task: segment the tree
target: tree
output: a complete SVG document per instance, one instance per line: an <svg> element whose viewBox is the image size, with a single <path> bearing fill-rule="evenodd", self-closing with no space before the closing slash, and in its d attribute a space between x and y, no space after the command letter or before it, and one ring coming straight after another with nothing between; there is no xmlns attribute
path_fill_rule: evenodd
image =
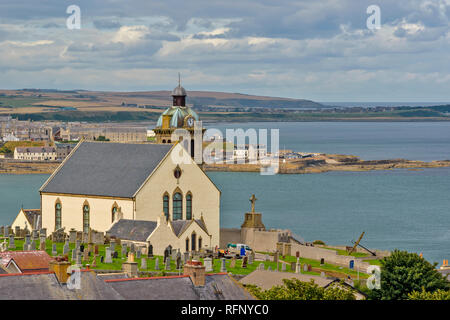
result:
<svg viewBox="0 0 450 320"><path fill-rule="evenodd" d="M303 282L297 279L283 279L283 285L275 286L268 290L263 290L260 288L253 285L250 285L246 287L254 296L261 300L355 300L355 296L351 290L343 289L336 286L331 286L326 288L320 287L312 280L309 282Z"/></svg>
<svg viewBox="0 0 450 320"><path fill-rule="evenodd" d="M427 261L415 253L409 253L406 251L394 250L390 256L381 260L381 289L372 290L369 295L369 299L392 300L403 300L408 299L408 294L418 291L433 292L440 289L445 290L450 288L449 284L445 278L436 270L437 263L432 264Z"/></svg>
<svg viewBox="0 0 450 320"><path fill-rule="evenodd" d="M450 300L450 290L445 291L439 289L433 292L427 292L423 288L421 292L417 291L413 291L412 293L408 294L408 298L411 300Z"/></svg>

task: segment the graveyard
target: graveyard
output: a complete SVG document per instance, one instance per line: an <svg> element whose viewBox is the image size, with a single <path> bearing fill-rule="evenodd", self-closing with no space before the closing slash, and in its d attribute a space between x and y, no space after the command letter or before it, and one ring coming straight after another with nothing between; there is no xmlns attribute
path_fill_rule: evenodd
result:
<svg viewBox="0 0 450 320"><path fill-rule="evenodd" d="M45 251L51 256L67 257L69 262L82 268L88 268L102 273L122 271L122 264L127 261L129 253L133 251L134 259L138 266L139 276L158 276L183 273L183 255L174 251L164 263L164 256L143 254L139 250L135 250L126 244L121 245L101 244L93 245L90 251L88 245L83 243L55 242L46 237L45 242ZM211 273L227 272L236 275L246 275L257 269L290 272L296 272L295 268L297 257L288 255L279 257L278 264L274 253L264 252L257 252L264 255L264 259L260 260L246 259L212 259L208 261L200 255L194 258L199 260L205 265L210 265L206 272ZM357 271L327 263L321 264L320 261L300 257L298 261L301 265L301 274L319 275L323 272L327 275L345 279L348 275L355 279L359 276ZM11 251L44 249L40 240L31 241L21 238L14 238L14 247L10 248L9 244L10 238L3 237L3 242ZM359 271L360 279L366 279L368 275ZM78 259L76 255L77 245L80 253ZM180 260L177 268L177 255ZM225 263L225 269L221 266Z"/></svg>

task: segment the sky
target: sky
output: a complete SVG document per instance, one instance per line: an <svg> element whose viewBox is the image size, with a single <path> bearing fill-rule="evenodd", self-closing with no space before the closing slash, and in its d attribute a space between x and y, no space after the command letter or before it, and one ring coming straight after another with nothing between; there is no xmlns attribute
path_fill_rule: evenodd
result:
<svg viewBox="0 0 450 320"><path fill-rule="evenodd" d="M450 0L275 0L183 0L38 0L0 0L0 89L41 88L122 91L170 90L177 84L180 71L183 85L187 90L223 91L270 96L309 99L317 101L402 101L437 102L450 101ZM370 28L374 11L366 12L370 5L377 5L380 10L380 27ZM80 7L80 29L73 28L73 11L66 12L71 4Z"/></svg>

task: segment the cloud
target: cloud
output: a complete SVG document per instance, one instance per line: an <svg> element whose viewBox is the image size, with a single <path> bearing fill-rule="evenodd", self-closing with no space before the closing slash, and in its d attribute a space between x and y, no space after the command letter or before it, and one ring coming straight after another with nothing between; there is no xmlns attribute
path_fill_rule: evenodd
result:
<svg viewBox="0 0 450 320"><path fill-rule="evenodd" d="M0 69L5 76L0 78L0 88L43 87L125 90L142 90L171 88L176 80L177 71L181 71L187 88L228 91L325 100L412 98L450 100L448 88L450 69L448 54L450 50L450 0L377 0L381 10L381 29L373 31L366 28L367 8L374 1L334 0L313 1L303 0L242 0L238 1L200 0L183 1L171 0L160 2L141 0L116 1L102 0L78 0L82 17L82 30L69 30L65 27L67 3L56 0L45 0L38 3L31 0L16 0L10 3L0 2Z"/></svg>

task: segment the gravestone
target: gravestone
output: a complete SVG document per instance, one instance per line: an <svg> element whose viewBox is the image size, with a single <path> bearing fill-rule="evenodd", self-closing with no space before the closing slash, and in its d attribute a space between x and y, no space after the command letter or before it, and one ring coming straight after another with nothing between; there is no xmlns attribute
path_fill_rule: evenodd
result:
<svg viewBox="0 0 450 320"><path fill-rule="evenodd" d="M25 237L25 244L28 245L30 244L30 236L28 233Z"/></svg>
<svg viewBox="0 0 450 320"><path fill-rule="evenodd" d="M189 252L185 252L183 255L183 263L186 264L186 263L189 259Z"/></svg>
<svg viewBox="0 0 450 320"><path fill-rule="evenodd" d="M127 246L126 244L122 244L121 253L123 259L127 254Z"/></svg>
<svg viewBox="0 0 450 320"><path fill-rule="evenodd" d="M72 259L71 257L72 261L74 261L76 260L76 253L77 253L76 249L73 249L72 252Z"/></svg>
<svg viewBox="0 0 450 320"><path fill-rule="evenodd" d="M169 270L171 269L170 262L171 259L169 255L166 259L165 264L165 270Z"/></svg>
<svg viewBox="0 0 450 320"><path fill-rule="evenodd" d="M28 251L29 250L29 246L25 241L23 244L23 251Z"/></svg>
<svg viewBox="0 0 450 320"><path fill-rule="evenodd" d="M110 238L110 245L111 251L113 251L114 253L116 245L116 241L113 237L111 240Z"/></svg>
<svg viewBox="0 0 450 320"><path fill-rule="evenodd" d="M76 265L81 267L82 265L82 259L81 252L79 251L77 251L76 260Z"/></svg>
<svg viewBox="0 0 450 320"><path fill-rule="evenodd" d="M33 240L38 240L38 230L34 229L36 230L32 230L32 235L31 233L32 239Z"/></svg>
<svg viewBox="0 0 450 320"><path fill-rule="evenodd" d="M282 263L282 267L281 270L282 272L286 272L287 271L286 266L286 264L284 263Z"/></svg>
<svg viewBox="0 0 450 320"><path fill-rule="evenodd" d="M15 235L11 234L9 236L9 244L8 248L10 249L14 249L16 248L15 243L14 236Z"/></svg>
<svg viewBox="0 0 450 320"><path fill-rule="evenodd" d="M56 256L57 254L57 250L56 245L54 242L52 245L52 256Z"/></svg>
<svg viewBox="0 0 450 320"><path fill-rule="evenodd" d="M324 278L326 278L325 272L322 271L321 273L321 277Z"/></svg>
<svg viewBox="0 0 450 320"><path fill-rule="evenodd" d="M45 236L40 235L40 243L39 248L41 251L45 251L46 249L46 240Z"/></svg>
<svg viewBox="0 0 450 320"><path fill-rule="evenodd" d="M15 228L15 232L14 232L16 237L20 237L21 236L20 231L20 226L16 226Z"/></svg>
<svg viewBox="0 0 450 320"><path fill-rule="evenodd" d="M94 254L97 255L99 254L99 247L100 246L96 245L94 247Z"/></svg>
<svg viewBox="0 0 450 320"><path fill-rule="evenodd" d="M136 247L134 243L131 243L130 248L130 252L134 254L136 253Z"/></svg>
<svg viewBox="0 0 450 320"><path fill-rule="evenodd" d="M147 255L149 258L153 257L153 247L150 243L148 247L148 251Z"/></svg>
<svg viewBox="0 0 450 320"><path fill-rule="evenodd" d="M33 239L30 244L29 246L29 250L36 250L36 240Z"/></svg>
<svg viewBox="0 0 450 320"><path fill-rule="evenodd" d="M142 258L141 261L141 270L146 270L147 268L147 260L146 258Z"/></svg>
<svg viewBox="0 0 450 320"><path fill-rule="evenodd" d="M136 258L139 259L141 258L141 251L139 248L136 253Z"/></svg>
<svg viewBox="0 0 450 320"><path fill-rule="evenodd" d="M265 270L265 266L264 263L260 263L258 267L258 270Z"/></svg>
<svg viewBox="0 0 450 320"><path fill-rule="evenodd" d="M112 259L111 255L112 251L111 253L111 248L109 247L107 247L105 251L105 263L109 263L108 264L113 262Z"/></svg>
<svg viewBox="0 0 450 320"><path fill-rule="evenodd" d="M303 270L304 272L308 272L308 265L306 264L303 265Z"/></svg>
<svg viewBox="0 0 450 320"><path fill-rule="evenodd" d="M225 258L221 258L221 265L220 272L227 272L226 265L226 260Z"/></svg>
<svg viewBox="0 0 450 320"><path fill-rule="evenodd" d="M83 253L83 261L89 261L89 253L91 253L87 250L84 250Z"/></svg>
<svg viewBox="0 0 450 320"><path fill-rule="evenodd" d="M233 268L235 268L236 263L236 259L233 257L230 263L230 269Z"/></svg>
<svg viewBox="0 0 450 320"><path fill-rule="evenodd" d="M118 252L117 251L113 251L113 257L114 259L118 259Z"/></svg>
<svg viewBox="0 0 450 320"><path fill-rule="evenodd" d="M267 254L265 254L265 261L270 261L270 256Z"/></svg>
<svg viewBox="0 0 450 320"><path fill-rule="evenodd" d="M241 267L243 268L247 268L248 261L248 257L246 255L244 258L243 256Z"/></svg>
<svg viewBox="0 0 450 320"><path fill-rule="evenodd" d="M104 257L102 256L100 256L100 262L103 263L104 263Z"/></svg>
<svg viewBox="0 0 450 320"><path fill-rule="evenodd" d="M291 263L290 267L291 271L295 272L296 268L296 262L291 262Z"/></svg>
<svg viewBox="0 0 450 320"><path fill-rule="evenodd" d="M77 234L76 230L72 228L69 232L69 243L76 243L77 238Z"/></svg>
<svg viewBox="0 0 450 320"><path fill-rule="evenodd" d="M157 256L155 260L155 265L154 269L156 270L160 270L159 262L159 258Z"/></svg>
<svg viewBox="0 0 450 320"><path fill-rule="evenodd" d="M167 258L169 258L169 253L170 255L169 250L167 247L164 251L164 263L165 263Z"/></svg>
<svg viewBox="0 0 450 320"><path fill-rule="evenodd" d="M67 255L69 253L70 249L69 245L69 241L67 238L63 248L63 255Z"/></svg>
<svg viewBox="0 0 450 320"><path fill-rule="evenodd" d="M268 266L267 270L269 271L273 271L272 270L271 266Z"/></svg>
<svg viewBox="0 0 450 320"><path fill-rule="evenodd" d="M301 272L301 264L299 258L297 258L297 260L295 268L295 273L300 274Z"/></svg>
<svg viewBox="0 0 450 320"><path fill-rule="evenodd" d="M251 252L248 257L248 264L251 265L253 264L254 258L254 254L255 253Z"/></svg>
<svg viewBox="0 0 450 320"><path fill-rule="evenodd" d="M177 257L177 251L176 250L172 250L171 255L171 259L175 261Z"/></svg>
<svg viewBox="0 0 450 320"><path fill-rule="evenodd" d="M177 270L181 269L182 265L182 263L181 256L177 256L176 261L176 268Z"/></svg>
<svg viewBox="0 0 450 320"><path fill-rule="evenodd" d="M274 257L274 261L276 265L277 263L278 264L279 259L279 253L280 252L276 251ZM277 267L278 269L278 265L277 265Z"/></svg>
<svg viewBox="0 0 450 320"><path fill-rule="evenodd" d="M213 271L212 263L212 259L210 258L205 258L204 261L205 268L205 272L209 272Z"/></svg>
<svg viewBox="0 0 450 320"><path fill-rule="evenodd" d="M46 238L47 236L47 230L46 228L42 228L39 230L39 234L40 238L42 236Z"/></svg>
<svg viewBox="0 0 450 320"><path fill-rule="evenodd" d="M308 272L312 272L312 267L309 263L308 266Z"/></svg>
<svg viewBox="0 0 450 320"><path fill-rule="evenodd" d="M82 243L79 247L79 251L83 253L84 253L84 251L88 252L87 251L86 249L85 251L85 245L83 244Z"/></svg>

